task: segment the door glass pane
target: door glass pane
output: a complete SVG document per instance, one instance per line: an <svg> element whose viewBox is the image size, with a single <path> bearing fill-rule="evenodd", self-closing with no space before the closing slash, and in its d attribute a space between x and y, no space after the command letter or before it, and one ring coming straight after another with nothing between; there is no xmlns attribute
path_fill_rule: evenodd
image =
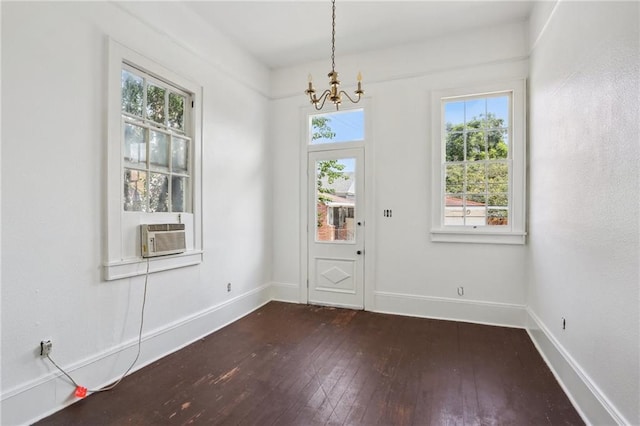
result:
<svg viewBox="0 0 640 426"><path fill-rule="evenodd" d="M355 158L337 159L316 161L315 171L316 191L316 241L337 241L354 242L356 231L355 226L356 193L355 170L356 162Z"/></svg>
<svg viewBox="0 0 640 426"><path fill-rule="evenodd" d="M168 154L169 144L169 135L155 131L150 131L150 163L152 168L167 170L169 169L169 158Z"/></svg>
<svg viewBox="0 0 640 426"><path fill-rule="evenodd" d="M356 109L358 110L340 111L314 115L310 117L309 129L310 133L310 145L364 140L364 109Z"/></svg>

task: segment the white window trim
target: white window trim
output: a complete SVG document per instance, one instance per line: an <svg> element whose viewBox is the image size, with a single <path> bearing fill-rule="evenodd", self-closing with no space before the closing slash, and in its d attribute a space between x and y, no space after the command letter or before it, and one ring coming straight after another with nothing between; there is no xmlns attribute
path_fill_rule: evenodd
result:
<svg viewBox="0 0 640 426"><path fill-rule="evenodd" d="M147 269L147 259L142 258L139 250L140 240L139 224L147 223L184 223L186 229L187 251L181 254L158 257L149 259L149 271L156 272L183 267L201 263L203 255L202 236L202 87L109 38L108 44L107 95L107 159L106 240L104 268L104 280L112 280L145 274ZM192 209L191 213L159 213L125 212L123 208L123 156L121 108L121 68L124 62L136 65L150 74L158 76L180 87L193 95L194 106L189 117L190 122L184 124L193 127L193 152L191 185ZM132 256L131 247L137 247L138 251Z"/></svg>
<svg viewBox="0 0 640 426"><path fill-rule="evenodd" d="M436 91L432 92L432 213L431 242L441 242L508 244L525 244L526 238L526 102L526 80L515 80L464 88L460 88ZM473 227L469 226L443 226L444 206L443 169L442 164L444 160L443 139L443 98L488 94L506 91L512 92L512 138L510 148L512 167L509 187L510 224L504 227L500 226Z"/></svg>

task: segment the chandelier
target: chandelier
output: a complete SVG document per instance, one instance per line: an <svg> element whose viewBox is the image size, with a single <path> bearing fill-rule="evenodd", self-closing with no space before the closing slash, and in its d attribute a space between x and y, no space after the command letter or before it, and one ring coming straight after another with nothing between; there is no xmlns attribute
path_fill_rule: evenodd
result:
<svg viewBox="0 0 640 426"><path fill-rule="evenodd" d="M354 93L358 97L354 100L344 91L340 90L340 82L338 79L338 74L335 68L335 20L336 16L335 11L335 0L332 0L332 42L331 40L332 50L331 56L332 64L332 68L328 75L330 88L325 90L318 98L316 95L316 91L313 86L311 73L308 77L308 87L305 91L316 110L321 110L325 104L326 100L328 99L335 104L337 111L342 101L342 95L344 95L353 103L358 103L364 93L361 87L362 74L358 72L357 79L357 88Z"/></svg>

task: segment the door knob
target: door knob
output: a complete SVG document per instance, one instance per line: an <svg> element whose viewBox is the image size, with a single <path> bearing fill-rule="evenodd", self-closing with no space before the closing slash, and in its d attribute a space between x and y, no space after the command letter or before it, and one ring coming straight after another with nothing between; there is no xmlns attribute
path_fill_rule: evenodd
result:
<svg viewBox="0 0 640 426"><path fill-rule="evenodd" d="M359 226L362 226L362 222L357 222L358 227Z"/></svg>
<svg viewBox="0 0 640 426"><path fill-rule="evenodd" d="M361 249L360 251L359 249L356 253L357 255L361 255L362 253Z"/></svg>

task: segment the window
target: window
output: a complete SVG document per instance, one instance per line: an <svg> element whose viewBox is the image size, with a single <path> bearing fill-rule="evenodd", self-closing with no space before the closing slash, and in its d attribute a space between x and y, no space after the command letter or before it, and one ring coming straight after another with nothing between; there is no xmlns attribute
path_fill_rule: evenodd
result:
<svg viewBox="0 0 640 426"><path fill-rule="evenodd" d="M185 109L185 105L191 106L191 96L163 81L158 80L146 73L127 64L123 64L121 78L122 86L121 107L123 135L123 162L124 186L123 207L125 211L156 212L184 212L191 211L189 196L190 192L190 167L189 154L192 150L189 126L185 126L185 117L191 108Z"/></svg>
<svg viewBox="0 0 640 426"><path fill-rule="evenodd" d="M146 270L146 261L141 257L140 240L140 224L159 223L184 223L187 251L181 254L160 257L150 261L150 272L197 264L202 261L201 210L201 186L199 177L201 172L201 87L157 63L110 40L108 65L107 206L107 247L105 263L105 279L109 280L144 274Z"/></svg>
<svg viewBox="0 0 640 426"><path fill-rule="evenodd" d="M360 141L364 141L364 109L354 109L350 110L340 111L320 114L316 114L309 116L309 142L311 145L332 144L343 142Z"/></svg>
<svg viewBox="0 0 640 426"><path fill-rule="evenodd" d="M525 162L524 117L524 81L514 84L481 88L477 90L439 92L434 94L434 188L432 241L501 243L524 244Z"/></svg>

